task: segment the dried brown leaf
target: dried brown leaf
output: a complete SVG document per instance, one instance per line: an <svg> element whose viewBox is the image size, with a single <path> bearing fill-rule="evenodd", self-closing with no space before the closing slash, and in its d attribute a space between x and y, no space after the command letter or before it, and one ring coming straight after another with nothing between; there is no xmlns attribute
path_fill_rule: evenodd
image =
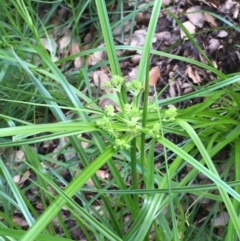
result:
<svg viewBox="0 0 240 241"><path fill-rule="evenodd" d="M103 108L107 105L114 105L115 104L111 99L103 97L102 99L101 97L98 103L98 106L101 108Z"/></svg>
<svg viewBox="0 0 240 241"><path fill-rule="evenodd" d="M218 8L219 8L221 4L219 0L214 0L208 1L202 0L202 2L203 2L209 6L211 7Z"/></svg>
<svg viewBox="0 0 240 241"><path fill-rule="evenodd" d="M223 6L223 9L220 10L223 10L224 8L224 11L229 12L229 11L233 6L235 3L235 1L229 0L227 0Z"/></svg>
<svg viewBox="0 0 240 241"><path fill-rule="evenodd" d="M43 203L41 203L37 202L36 207L37 209L42 210L43 210Z"/></svg>
<svg viewBox="0 0 240 241"><path fill-rule="evenodd" d="M48 140L50 141L46 141L43 143L43 147L47 149L48 149L54 146L54 141L52 140Z"/></svg>
<svg viewBox="0 0 240 241"><path fill-rule="evenodd" d="M16 150L11 150L10 159L13 160L15 161L13 162L23 162L21 161L25 160L25 155L23 151L22 150L14 151Z"/></svg>
<svg viewBox="0 0 240 241"><path fill-rule="evenodd" d="M184 22L183 24L190 34L194 34L196 31L196 27L189 21ZM187 37L186 36L186 35L182 29L180 29L180 34L181 38Z"/></svg>
<svg viewBox="0 0 240 241"><path fill-rule="evenodd" d="M61 36L64 32L65 34L66 29L67 28L62 26L64 21L65 21L68 11L68 9L66 8L60 8L59 10L55 11L55 14L54 12L53 16L50 21L51 24L54 25L53 35L56 37L57 36Z"/></svg>
<svg viewBox="0 0 240 241"><path fill-rule="evenodd" d="M154 35L158 40L169 41L171 38L171 33L168 31L162 31L164 32L155 33L155 35Z"/></svg>
<svg viewBox="0 0 240 241"><path fill-rule="evenodd" d="M18 174L13 177L13 180L15 183L19 183L21 176L22 175Z"/></svg>
<svg viewBox="0 0 240 241"><path fill-rule="evenodd" d="M106 88L105 83L110 80L110 78L106 71L104 70L97 70L99 71L94 71L93 76L93 81L96 86L99 86L100 84L100 87L102 90Z"/></svg>
<svg viewBox="0 0 240 241"><path fill-rule="evenodd" d="M208 50L209 48L210 52L214 52L215 51L219 48L220 44L220 41L217 39L210 39L209 41Z"/></svg>
<svg viewBox="0 0 240 241"><path fill-rule="evenodd" d="M191 87L187 88L185 88L183 92L183 94L187 94L192 92L193 90L193 88Z"/></svg>
<svg viewBox="0 0 240 241"><path fill-rule="evenodd" d="M25 183L25 181L29 179L30 175L30 171L28 169L23 175L19 181L18 184L20 185Z"/></svg>
<svg viewBox="0 0 240 241"><path fill-rule="evenodd" d="M239 16L240 8L240 3L236 3L235 7L233 11L233 17L234 19L238 19L239 18L238 14Z"/></svg>
<svg viewBox="0 0 240 241"><path fill-rule="evenodd" d="M110 174L103 170L98 170L96 173L96 175L100 178L105 179L109 178ZM88 179L88 181L86 183L87 186L93 187L94 185L93 181L91 180L93 179Z"/></svg>
<svg viewBox="0 0 240 241"><path fill-rule="evenodd" d="M90 44L87 44L82 47L84 49L82 50L87 50L91 48Z"/></svg>
<svg viewBox="0 0 240 241"><path fill-rule="evenodd" d="M90 32L86 34L84 38L84 43L90 43L92 40L92 34Z"/></svg>
<svg viewBox="0 0 240 241"><path fill-rule="evenodd" d="M102 51L97 51L95 52L88 57L88 64L90 65L94 65L104 60L104 52ZM97 48L101 48L105 45L103 44L102 44L97 47Z"/></svg>
<svg viewBox="0 0 240 241"><path fill-rule="evenodd" d="M196 77L194 72L191 66L190 65L187 67L187 71L188 77L192 79L194 83L198 83L196 84L201 83L199 81Z"/></svg>
<svg viewBox="0 0 240 241"><path fill-rule="evenodd" d="M50 53L54 53L56 50L57 45L53 38L48 38L50 39L44 38L40 38L40 41L44 48L47 49Z"/></svg>
<svg viewBox="0 0 240 241"><path fill-rule="evenodd" d="M70 54L76 54L80 52L80 49L78 43L74 42L72 42L70 48Z"/></svg>
<svg viewBox="0 0 240 241"><path fill-rule="evenodd" d="M138 54L134 55L131 59L131 63L132 61L133 65L136 65L140 62L141 56L140 54Z"/></svg>
<svg viewBox="0 0 240 241"><path fill-rule="evenodd" d="M172 2L172 0L163 0L162 3L163 6L167 6L171 4Z"/></svg>
<svg viewBox="0 0 240 241"><path fill-rule="evenodd" d="M96 173L96 175L100 178L105 179L109 178L110 174L109 176L109 173L103 170L98 170Z"/></svg>
<svg viewBox="0 0 240 241"><path fill-rule="evenodd" d="M114 28L113 33L114 36L118 36L122 34L123 30L125 34L126 33L130 31L131 27L131 21L125 21L123 27L121 24L118 26ZM135 23L134 24L135 26Z"/></svg>
<svg viewBox="0 0 240 241"><path fill-rule="evenodd" d="M151 86L155 86L159 79L160 79L161 75L160 70L158 66L156 66L152 68L149 73L149 85Z"/></svg>
<svg viewBox="0 0 240 241"><path fill-rule="evenodd" d="M216 20L213 16L206 13L204 13L204 20L208 22L211 26L217 27L218 26L218 22L217 24Z"/></svg>
<svg viewBox="0 0 240 241"><path fill-rule="evenodd" d="M94 187L94 184L91 178L87 180L85 184L90 187Z"/></svg>
<svg viewBox="0 0 240 241"><path fill-rule="evenodd" d="M125 44L128 44L130 40L130 45L133 46L143 46L145 42L146 36L146 29L139 29L141 30L136 30L130 39L129 39L130 38L126 38L124 41ZM142 51L137 51L137 53L141 54Z"/></svg>
<svg viewBox="0 0 240 241"><path fill-rule="evenodd" d="M187 88L192 87L192 84L188 83L184 82L186 83L182 83L181 88L183 89Z"/></svg>
<svg viewBox="0 0 240 241"><path fill-rule="evenodd" d="M226 212L221 212L214 221L213 226L216 227L222 227L227 225L229 221L229 214Z"/></svg>
<svg viewBox="0 0 240 241"><path fill-rule="evenodd" d="M65 33L63 37L59 40L59 49L60 53L64 53L65 51L65 56L68 55L68 49L66 52L66 50L69 45L71 41L71 30L68 29Z"/></svg>
<svg viewBox="0 0 240 241"><path fill-rule="evenodd" d="M212 63L215 68L218 69L218 65L216 61L214 60L212 60Z"/></svg>
<svg viewBox="0 0 240 241"><path fill-rule="evenodd" d="M189 8L188 8L186 12L186 14L188 18L192 23L193 24L198 27L201 28L203 27L204 23L204 17L202 13L201 12L197 12L202 8L199 6L194 6Z"/></svg>
<svg viewBox="0 0 240 241"><path fill-rule="evenodd" d="M131 80L136 79L138 70L138 66L137 66L133 68L132 69L128 74L127 78L126 79L127 81Z"/></svg>
<svg viewBox="0 0 240 241"><path fill-rule="evenodd" d="M140 12L136 15L135 20L137 24L139 24L148 23L151 17L151 12Z"/></svg>
<svg viewBox="0 0 240 241"><path fill-rule="evenodd" d="M87 142L83 142L82 140L81 145L85 150L89 145L89 143Z"/></svg>
<svg viewBox="0 0 240 241"><path fill-rule="evenodd" d="M27 221L20 217L16 216L12 218L14 219L12 221L21 227L27 227L28 225Z"/></svg>
<svg viewBox="0 0 240 241"><path fill-rule="evenodd" d="M224 38L228 36L228 32L224 30L220 30L220 31L217 36L217 37L222 38Z"/></svg>
<svg viewBox="0 0 240 241"><path fill-rule="evenodd" d="M202 81L202 79L198 70L195 70L194 72L197 80L198 80L199 83L203 82Z"/></svg>
<svg viewBox="0 0 240 241"><path fill-rule="evenodd" d="M145 41L146 35L142 34L135 34L135 32L131 39L130 45L133 46L143 46Z"/></svg>
<svg viewBox="0 0 240 241"><path fill-rule="evenodd" d="M176 95L175 85L175 81L170 81L169 88L169 93L171 97L175 97Z"/></svg>
<svg viewBox="0 0 240 241"><path fill-rule="evenodd" d="M80 49L78 43L74 42L73 41L70 47L70 54L75 54L80 53ZM81 68L83 66L84 62L84 61L83 57L78 57L74 59L74 67L77 69Z"/></svg>

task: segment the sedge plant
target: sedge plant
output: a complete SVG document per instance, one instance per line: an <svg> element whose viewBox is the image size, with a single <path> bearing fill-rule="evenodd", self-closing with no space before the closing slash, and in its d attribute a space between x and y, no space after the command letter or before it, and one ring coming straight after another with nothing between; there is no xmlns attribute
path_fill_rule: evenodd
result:
<svg viewBox="0 0 240 241"><path fill-rule="evenodd" d="M146 6L153 8L144 47L115 46L105 0L96 0L94 6L98 15L105 47L81 52L76 56L85 56L98 50L106 50L108 57L108 64L113 78L105 86L117 94L109 95L114 104L100 108L91 91L88 75L89 70L85 65L79 73L74 73L87 87L88 93L84 95L64 74L41 45L38 27L42 29L41 34L49 35L44 26L34 14L31 1L11 1L3 5L10 22L1 25L1 31L5 37L1 37L0 59L2 68L0 76L2 97L1 102L1 118L0 147L14 153L10 162L10 154L0 159L1 177L0 197L2 205L0 235L6 240L73 240L70 229L61 213L63 209L67 209L70 217L88 240L196 240L203 239L208 231L213 240L217 237L206 221L199 230L194 224L194 218L200 205L197 201L190 204L187 210L183 207L184 200L189 200L187 194L194 195L199 200L203 198L214 201L215 205L206 220L213 223L221 203L229 214L230 222L226 229L226 238L233 240L240 237L240 229L238 224L239 196L238 150L240 129L238 114L240 104L237 94L239 90L239 74L227 76L210 64L208 57L204 54L208 65L194 60L150 49L162 1L156 1ZM160 94L155 89L155 97L149 103L149 58L150 54L171 58L197 66L216 74L216 80L211 84L186 95L162 100L157 98ZM119 59L116 54L117 49L128 50L143 50L137 78L127 83L121 73ZM215 156L226 147L231 153L226 161L235 167L236 172L233 179L226 181L216 167ZM41 144L51 140L60 140L57 156L64 155L64 162L50 154L42 155L37 151ZM13 177L19 172L23 174L28 170L32 173L28 185L22 189L13 181ZM184 109L177 108L174 104L201 96L205 101ZM26 230L13 222L14 210L19 211L30 228ZM32 188L36 188L38 197L43 207L39 215L33 204L36 196L27 197ZM199 173L203 173L212 183L208 185L191 186ZM77 35L79 30L76 25L82 13L79 4L71 20ZM110 175L109 181L99 178L96 174L105 165ZM199 51L204 53L178 19L174 18ZM24 157L16 170L17 150L22 150ZM65 180L60 174L68 169L72 177L70 181ZM59 237L53 219L57 221L64 237ZM192 169L179 179L179 174L189 165ZM171 142L170 135L181 137L178 143ZM15 8L17 13L14 20L11 14L11 3ZM23 28L31 38L29 42L21 33ZM71 56L58 61L60 63L77 57ZM90 178L94 186L90 189L86 184ZM157 155L156 145L162 146L162 151ZM135 13L130 13L124 20L132 19ZM51 115L55 118L55 123L48 123ZM101 204L99 210L94 207L95 201ZM65 116L65 110L72 112L70 116ZM154 165L161 159L161 167ZM88 142L85 149L81 142ZM73 1L70 1L69 7L73 8ZM75 154L72 158L68 153ZM94 194L88 196L89 191ZM67 138L67 143L62 140Z"/></svg>

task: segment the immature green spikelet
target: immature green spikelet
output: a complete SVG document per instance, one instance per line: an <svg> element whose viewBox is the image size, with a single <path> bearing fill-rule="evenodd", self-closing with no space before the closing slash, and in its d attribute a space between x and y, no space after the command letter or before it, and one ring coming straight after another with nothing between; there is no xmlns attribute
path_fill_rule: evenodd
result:
<svg viewBox="0 0 240 241"><path fill-rule="evenodd" d="M130 147L130 145L124 140L120 139L116 139L114 145L114 149L119 149L124 150L124 149L128 150Z"/></svg>
<svg viewBox="0 0 240 241"><path fill-rule="evenodd" d="M149 133L149 137L150 136L155 139L156 139L160 138L161 134L160 129L161 125L160 127L160 123L155 123L152 128L149 132L148 135Z"/></svg>
<svg viewBox="0 0 240 241"><path fill-rule="evenodd" d="M132 117L130 121L129 119L127 122L127 126L129 127L129 132L136 135L136 134L140 133L141 129L141 128L138 124L139 117Z"/></svg>
<svg viewBox="0 0 240 241"><path fill-rule="evenodd" d="M117 91L118 92L122 91L121 90L121 88L124 83L124 78L120 76L116 75L113 75L111 80L106 82L105 85L106 87L111 88Z"/></svg>
<svg viewBox="0 0 240 241"><path fill-rule="evenodd" d="M156 104L149 104L148 107L148 112L154 112L158 109L157 108Z"/></svg>
<svg viewBox="0 0 240 241"><path fill-rule="evenodd" d="M142 112L142 111L130 104L125 104L124 107L125 117L128 118L137 117L141 116Z"/></svg>
<svg viewBox="0 0 240 241"><path fill-rule="evenodd" d="M105 116L103 116L103 118L97 121L96 124L98 127L107 132L111 135L111 136L116 137L116 135L113 129L112 124L112 123L109 117Z"/></svg>
<svg viewBox="0 0 240 241"><path fill-rule="evenodd" d="M104 108L104 112L105 112L107 116L111 117L115 115L114 111L114 107L111 105L106 105Z"/></svg>
<svg viewBox="0 0 240 241"><path fill-rule="evenodd" d="M138 80L133 80L130 82L126 83L126 87L128 91L129 91L135 96L137 96L143 89L143 84Z"/></svg>
<svg viewBox="0 0 240 241"><path fill-rule="evenodd" d="M177 112L177 108L175 106L171 105L167 111L166 109L164 121L174 121L178 113Z"/></svg>

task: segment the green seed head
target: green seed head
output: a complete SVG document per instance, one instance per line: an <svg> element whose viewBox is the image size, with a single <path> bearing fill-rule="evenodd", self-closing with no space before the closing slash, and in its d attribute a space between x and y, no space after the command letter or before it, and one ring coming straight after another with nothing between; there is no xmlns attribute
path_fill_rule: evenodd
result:
<svg viewBox="0 0 240 241"><path fill-rule="evenodd" d="M156 139L160 138L161 134L160 129L161 125L160 127L160 123L155 123L157 124L154 124L152 129L150 130L148 134L153 138Z"/></svg>
<svg viewBox="0 0 240 241"><path fill-rule="evenodd" d="M165 119L163 120L169 121L167 120L174 121L176 116L177 116L178 112L177 114L177 109L176 107L171 105L167 111L166 109L165 115Z"/></svg>
<svg viewBox="0 0 240 241"><path fill-rule="evenodd" d="M130 148L130 145L124 140L120 139L116 139L114 145L114 149L118 149L122 150L126 149L126 150Z"/></svg>
<svg viewBox="0 0 240 241"><path fill-rule="evenodd" d="M114 107L111 105L106 105L104 108L104 113L105 111L106 115L110 117L110 116L114 116L115 115L114 111Z"/></svg>
<svg viewBox="0 0 240 241"><path fill-rule="evenodd" d="M129 91L135 96L136 96L143 90L143 86L141 82L137 80L133 80L130 82L126 83L126 87L128 91Z"/></svg>

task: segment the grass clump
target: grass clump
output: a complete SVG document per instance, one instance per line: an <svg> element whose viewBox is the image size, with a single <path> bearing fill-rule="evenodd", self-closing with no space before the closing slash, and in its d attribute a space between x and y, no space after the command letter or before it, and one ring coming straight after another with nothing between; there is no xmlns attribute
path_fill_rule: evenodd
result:
<svg viewBox="0 0 240 241"><path fill-rule="evenodd" d="M66 22L76 31L76 35L80 36L78 23L85 10L93 17L86 23L94 22L97 12L105 45L102 49L107 52L109 66L112 78L106 85L114 94L109 94L113 103L102 108L97 105L97 98L92 94L88 74L95 69L90 69L85 65L78 71L70 71L65 64L77 57L72 55L53 62L54 54L45 50L40 42L41 35L49 36L47 27L52 15L61 2L53 3L41 21L34 10L39 8L39 3L9 1L2 3L6 23L1 22L0 78L1 86L1 120L0 145L4 154L0 160L1 172L0 196L1 200L1 219L0 234L4 240L73 240L73 231L77 229L88 240L199 240L204 238L210 240L237 240L240 236L240 228L238 224L239 200L239 131L239 73L227 75L218 70L211 64L206 64L184 57L158 51L150 48L157 23L162 1L157 1L146 6L152 6L152 12L144 47L115 46L105 0L96 0L94 5L88 1L74 5L73 0L65 5L73 11L73 16ZM185 95L161 100L156 89L153 98L149 102L149 60L151 54L182 61L197 66L214 74L216 78L209 84ZM136 80L127 83L122 75L119 58L115 52L119 50L142 50L142 55ZM229 222L220 235L212 228L220 209L229 214ZM211 209L202 222L198 222L202 200L208 200L211 205ZM177 104L197 97L205 100L184 109L176 108ZM42 143L46 144L53 140L57 141L57 148L54 153L45 151L41 154ZM177 19L172 16L183 29L195 47L203 54L202 49ZM21 178L28 172L29 176L23 186L13 180L19 173ZM89 50L79 52L76 56L81 57L101 49L93 47ZM109 173L108 179L96 174L104 168ZM200 173L212 182L206 185L201 184ZM25 229L22 224L14 221L17 215L27 222ZM125 17L130 20L138 10ZM221 152L229 152L225 157L221 158ZM25 153L18 162L18 153ZM69 179L62 176L68 170ZM87 91L80 91L80 87L86 87ZM93 183L91 187L87 185L89 181ZM16 14L11 14L14 7ZM100 63L95 68L105 65ZM224 169L219 168L224 164ZM121 6L121 0L117 6Z"/></svg>

